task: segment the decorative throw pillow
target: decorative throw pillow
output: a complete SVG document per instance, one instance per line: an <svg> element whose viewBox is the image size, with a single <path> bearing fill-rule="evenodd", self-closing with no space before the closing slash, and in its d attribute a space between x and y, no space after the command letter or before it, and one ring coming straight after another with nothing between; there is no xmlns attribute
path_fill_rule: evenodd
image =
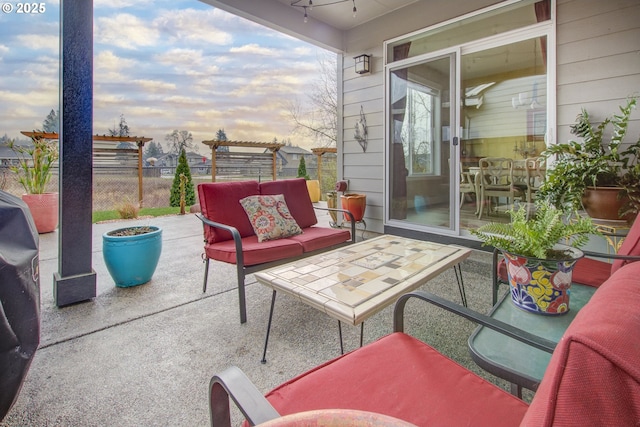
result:
<svg viewBox="0 0 640 427"><path fill-rule="evenodd" d="M259 242L277 239L297 235L303 232L291 214L287 206L283 194L277 195L267 195L251 196L241 199L240 202L248 216Z"/></svg>

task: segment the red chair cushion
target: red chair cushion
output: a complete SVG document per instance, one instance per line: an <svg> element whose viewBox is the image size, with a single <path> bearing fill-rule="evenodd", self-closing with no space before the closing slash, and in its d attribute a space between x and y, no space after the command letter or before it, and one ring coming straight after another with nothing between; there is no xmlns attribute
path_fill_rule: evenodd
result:
<svg viewBox="0 0 640 427"><path fill-rule="evenodd" d="M618 251L618 254L623 255L627 255L640 256L640 220L637 216L632 226ZM623 266L634 261L628 260L620 260L618 259L613 262L611 269L611 274Z"/></svg>
<svg viewBox="0 0 640 427"><path fill-rule="evenodd" d="M640 425L640 345L640 263L633 263L619 269L596 292L590 301L576 316L555 349L549 365L522 424L528 426L572 425L579 426L621 426Z"/></svg>
<svg viewBox="0 0 640 427"><path fill-rule="evenodd" d="M598 287L606 281L611 276L612 264L590 258L584 257L579 260L574 267L572 275L572 282L595 287Z"/></svg>
<svg viewBox="0 0 640 427"><path fill-rule="evenodd" d="M242 239L242 249L244 265L249 266L299 256L303 254L302 246L299 243L288 238L259 242L257 236L253 235ZM212 244L205 244L205 253L208 258L233 264L237 264L235 245L233 240L224 241Z"/></svg>
<svg viewBox="0 0 640 427"><path fill-rule="evenodd" d="M299 226L303 229L317 224L317 220L313 206L309 194L305 179L300 178L296 179L290 179L264 182L260 183L260 194L269 195L283 194L291 214L294 218Z"/></svg>
<svg viewBox="0 0 640 427"><path fill-rule="evenodd" d="M380 413L404 420L417 425L460 426L517 426L527 410L527 404L469 371L422 342L404 333L393 333L377 341L338 358L332 360L281 385L267 394L267 398L281 415L319 409L352 409Z"/></svg>
<svg viewBox="0 0 640 427"><path fill-rule="evenodd" d="M237 229L242 237L254 235L253 228L244 209L240 203L239 200L252 195L259 195L259 185L257 181L240 181L236 182L228 182L202 183L198 185L198 191L201 211L204 216L212 221L233 226ZM208 243L218 242L232 239L231 233L205 225L204 227L205 239Z"/></svg>
<svg viewBox="0 0 640 427"><path fill-rule="evenodd" d="M303 252L307 252L322 249L348 241L350 238L350 232L347 230L327 228L325 227L309 227L304 229L302 234L289 237L289 239L298 242L303 247Z"/></svg>

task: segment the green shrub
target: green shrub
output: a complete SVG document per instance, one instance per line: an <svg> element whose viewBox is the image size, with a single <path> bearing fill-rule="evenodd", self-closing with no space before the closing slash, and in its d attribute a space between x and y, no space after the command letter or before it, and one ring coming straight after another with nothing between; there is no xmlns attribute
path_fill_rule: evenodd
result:
<svg viewBox="0 0 640 427"><path fill-rule="evenodd" d="M170 206L175 207L180 207L180 175L184 174L186 178L185 189L185 202L187 206L191 206L195 204L195 194L194 187L190 170L187 160L185 150L183 149L180 154L170 194Z"/></svg>

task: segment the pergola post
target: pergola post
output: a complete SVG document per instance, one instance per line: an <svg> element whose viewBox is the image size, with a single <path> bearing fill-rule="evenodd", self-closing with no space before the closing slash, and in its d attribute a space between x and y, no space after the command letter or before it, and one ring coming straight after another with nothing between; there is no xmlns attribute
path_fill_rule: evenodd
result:
<svg viewBox="0 0 640 427"><path fill-rule="evenodd" d="M322 172L322 156L326 153L337 153L337 149L334 147L325 147L323 148L312 148L312 152L317 156L317 178L319 182L322 194L322 178L321 180Z"/></svg>
<svg viewBox="0 0 640 427"><path fill-rule="evenodd" d="M216 182L216 152L217 154L216 146L212 145L211 147L212 153L211 161L212 165L212 182Z"/></svg>
<svg viewBox="0 0 640 427"><path fill-rule="evenodd" d="M142 163L143 151L144 141L138 139L137 143L138 149L138 182L139 204L139 208L143 208L143 178Z"/></svg>
<svg viewBox="0 0 640 427"><path fill-rule="evenodd" d="M57 306L64 306L96 297L96 274L92 267L92 195L93 173L92 157L93 73L93 0L62 0L60 3L61 79L60 134L59 183L60 207L58 272L54 273L54 298Z"/></svg>

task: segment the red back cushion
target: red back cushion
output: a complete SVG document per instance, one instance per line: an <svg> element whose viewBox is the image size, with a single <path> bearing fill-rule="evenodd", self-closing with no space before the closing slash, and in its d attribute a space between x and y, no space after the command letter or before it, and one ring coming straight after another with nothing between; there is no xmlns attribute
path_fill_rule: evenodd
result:
<svg viewBox="0 0 640 427"><path fill-rule="evenodd" d="M302 177L297 179L292 179L264 182L260 183L260 194L267 195L272 195L283 194L287 205L291 214L299 226L303 229L315 225L317 220L307 187L306 182Z"/></svg>
<svg viewBox="0 0 640 427"><path fill-rule="evenodd" d="M629 255L640 256L640 221L637 216L631 228L624 240L618 252L619 255ZM634 262L629 260L615 260L612 265L611 270L612 274L614 272L624 265Z"/></svg>
<svg viewBox="0 0 640 427"><path fill-rule="evenodd" d="M544 377L534 397L521 426L579 425L606 426L640 425L640 279L640 263L632 263L618 270L597 290L591 300L576 316L555 349Z"/></svg>
<svg viewBox="0 0 640 427"><path fill-rule="evenodd" d="M254 235L253 228L244 209L239 201L246 197L259 194L259 185L257 181L241 181L237 182L226 182L202 183L198 185L198 192L202 215L213 221L232 226L238 229L239 233L243 237ZM205 225L205 238L208 243L212 243L233 239L229 232L211 227Z"/></svg>

